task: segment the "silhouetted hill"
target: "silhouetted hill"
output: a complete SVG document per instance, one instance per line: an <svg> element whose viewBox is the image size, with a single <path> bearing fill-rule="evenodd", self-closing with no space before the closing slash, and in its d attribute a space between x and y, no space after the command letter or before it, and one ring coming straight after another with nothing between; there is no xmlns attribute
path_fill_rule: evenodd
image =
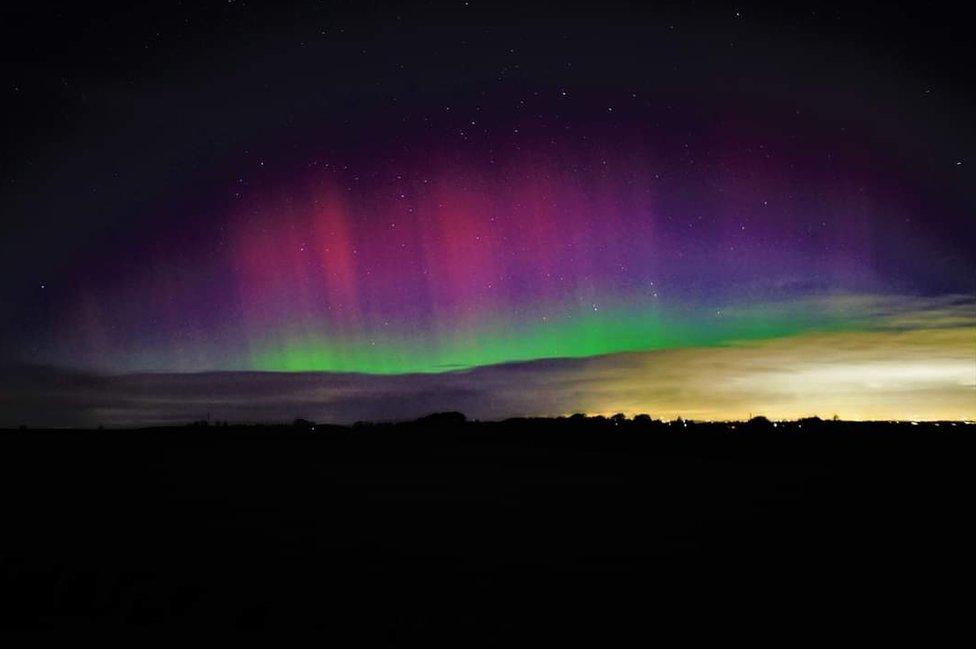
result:
<svg viewBox="0 0 976 649"><path fill-rule="evenodd" d="M424 643L439 639L474 644L556 642L560 637L605 642L662 639L666 629L684 634L775 633L783 642L820 633L924 633L929 642L969 616L959 589L969 584L973 535L969 528L974 427L952 422L887 424L819 421L718 424L618 418L517 419L491 423L468 421L457 412L406 423L327 426L307 421L275 427L213 425L128 431L8 431L0 434L0 485L3 495L1 623L8 628L108 629L113 627L314 630L371 645Z"/></svg>

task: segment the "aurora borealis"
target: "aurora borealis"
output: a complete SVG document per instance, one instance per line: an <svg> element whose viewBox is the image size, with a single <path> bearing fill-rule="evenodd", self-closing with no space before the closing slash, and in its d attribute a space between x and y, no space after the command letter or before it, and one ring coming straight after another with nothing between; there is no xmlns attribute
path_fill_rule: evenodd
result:
<svg viewBox="0 0 976 649"><path fill-rule="evenodd" d="M109 288L113 301L90 300L83 348L94 346L99 358L121 359L123 369L427 372L505 362L723 343L855 324L856 316L823 306L808 312L798 300L861 288L870 270L865 241L854 236L866 216L850 209L814 224L779 194L780 207L769 209L769 200L729 199L709 218L676 218L673 207L655 204L655 194L668 194L669 187L635 161L637 154L612 166L605 160L539 165L519 164L498 173L487 163L477 172L463 172L450 163L439 174L396 173L390 182L368 183L360 190L337 182L309 187L313 181L272 180L283 193L253 198L221 218L225 237L211 260L164 254L123 289ZM174 275L206 265L222 281L174 281ZM138 336L130 343L104 327L120 321ZM314 179L336 175L327 171L308 174Z"/></svg>
<svg viewBox="0 0 976 649"><path fill-rule="evenodd" d="M976 417L974 354L973 209L965 144L972 141L965 94L950 79L930 84L853 46L803 48L810 41L760 40L777 18L650 13L591 26L583 14L516 25L459 9L434 25L427 16L312 14L251 39L232 32L204 79L194 73L209 50L197 42L117 69L94 53L64 77L75 126L54 148L30 137L19 144L5 203L16 229L6 240L5 288L18 308L4 319L4 358L10 366L41 365L90 376L166 376L224 373L206 410L220 410L235 382L294 381L281 373L317 374L320 387L350 381L379 395L338 407L328 388L291 416L270 388L267 406L240 418L362 419L421 415L424 406L498 415L647 410L712 418L742 417L751 412L890 418ZM489 366L534 361L531 402L508 395ZM70 410L83 423L171 420L169 415L112 414ZM735 394L701 404L707 378L746 383ZM791 377L804 377L810 399L771 397ZM418 401L406 388L415 379L442 396ZM46 93L44 83L24 80L16 92ZM254 25L227 7L224 25ZM675 372L682 358L712 370ZM826 388L854 381L842 396ZM125 85L136 68L145 83Z"/></svg>

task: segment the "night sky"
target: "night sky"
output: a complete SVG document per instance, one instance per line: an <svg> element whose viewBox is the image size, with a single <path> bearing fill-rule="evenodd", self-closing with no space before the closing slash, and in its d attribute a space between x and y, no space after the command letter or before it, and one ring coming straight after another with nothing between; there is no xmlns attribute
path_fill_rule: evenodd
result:
<svg viewBox="0 0 976 649"><path fill-rule="evenodd" d="M839 414L851 418L976 418L976 138L970 21L948 4L834 3L609 3L575 4L234 2L14 6L1 9L3 145L0 151L0 364L0 425L119 425L184 421L208 414L239 421L385 419L455 408L480 417L626 412L718 418Z"/></svg>

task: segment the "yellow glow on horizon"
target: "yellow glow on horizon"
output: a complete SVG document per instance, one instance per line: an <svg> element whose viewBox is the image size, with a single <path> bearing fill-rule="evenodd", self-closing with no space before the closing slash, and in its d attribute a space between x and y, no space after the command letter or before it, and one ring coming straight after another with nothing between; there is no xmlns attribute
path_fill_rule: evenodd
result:
<svg viewBox="0 0 976 649"><path fill-rule="evenodd" d="M578 402L565 410L610 415L619 412L629 415L645 412L662 419L741 420L758 414L773 419L794 419L814 415L829 419L835 414L846 420L971 420L976 418L976 327L947 327L898 331L844 332L806 335L730 346L653 352L593 359L579 375L557 377Z"/></svg>

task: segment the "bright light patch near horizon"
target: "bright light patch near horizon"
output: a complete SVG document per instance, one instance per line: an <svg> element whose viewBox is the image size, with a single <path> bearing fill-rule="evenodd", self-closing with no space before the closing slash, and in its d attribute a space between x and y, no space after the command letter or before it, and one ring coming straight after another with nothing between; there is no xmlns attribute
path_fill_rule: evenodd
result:
<svg viewBox="0 0 976 649"><path fill-rule="evenodd" d="M911 420L972 419L976 414L976 329L973 325L899 330L882 330L863 332L814 333L782 339L760 341L709 350L681 350L642 356L640 368L632 371L630 377L600 390L608 402L597 408L601 413L614 411L637 412L642 403L658 403L656 412L666 417L680 416L703 419L743 419L755 413L782 420L814 415L825 417L836 415L846 419L892 419Z"/></svg>

